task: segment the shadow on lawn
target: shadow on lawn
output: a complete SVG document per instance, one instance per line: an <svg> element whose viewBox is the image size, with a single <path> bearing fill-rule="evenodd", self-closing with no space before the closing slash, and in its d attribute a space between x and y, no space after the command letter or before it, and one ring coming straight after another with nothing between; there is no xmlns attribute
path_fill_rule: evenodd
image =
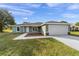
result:
<svg viewBox="0 0 79 59"><path fill-rule="evenodd" d="M19 54L20 56L24 56L27 55L27 56L39 55L40 57L41 55L48 55L48 53L49 53L49 55L52 55L52 54L50 54L50 52L48 52L48 49L52 48L53 45L52 45L52 42L56 42L56 40L52 40L50 37L49 39L32 39L32 40L26 40L26 43L25 40L21 41L19 44L21 44L18 48L19 48ZM26 44L25 46L24 44ZM49 42L50 42L50 43ZM50 44L51 44L51 45ZM52 45L52 46L51 46ZM20 48L21 47L21 48ZM54 49L54 48L53 48Z"/></svg>
<svg viewBox="0 0 79 59"><path fill-rule="evenodd" d="M79 55L79 51L77 51L71 48L56 40L52 38L46 38L48 39L44 38L46 39L42 38L44 39L36 39L22 40L14 40L12 39L19 35L21 34L19 33L1 33L0 36L0 55L5 56L58 56L62 55L60 56L67 55L65 56L70 55Z"/></svg>
<svg viewBox="0 0 79 59"><path fill-rule="evenodd" d="M40 49L45 47L46 43L44 42L42 42L38 39L33 39L31 40L24 40L19 43L20 44L22 45L18 46L19 50L19 55L23 56L28 55L26 56L31 56L35 54L33 53L37 53L33 51L36 50L40 51ZM21 47L21 48L20 49L20 47Z"/></svg>

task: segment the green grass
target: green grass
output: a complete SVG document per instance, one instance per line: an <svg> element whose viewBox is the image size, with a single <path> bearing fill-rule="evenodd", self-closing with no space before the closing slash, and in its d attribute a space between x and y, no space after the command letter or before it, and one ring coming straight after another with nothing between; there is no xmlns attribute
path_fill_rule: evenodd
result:
<svg viewBox="0 0 79 59"><path fill-rule="evenodd" d="M71 35L75 35L79 36L79 31L71 31L70 33Z"/></svg>
<svg viewBox="0 0 79 59"><path fill-rule="evenodd" d="M17 55L22 56L27 56L25 55L29 56L27 55L31 56L31 55L35 56L33 55L38 56L74 56L72 55L76 56L79 56L79 51L77 51L67 46L60 42L55 40L55 39L50 38L46 39L37 39L23 40L12 40L13 38L21 34L19 33L0 33L0 55L5 56L15 56L13 55L19 56Z"/></svg>

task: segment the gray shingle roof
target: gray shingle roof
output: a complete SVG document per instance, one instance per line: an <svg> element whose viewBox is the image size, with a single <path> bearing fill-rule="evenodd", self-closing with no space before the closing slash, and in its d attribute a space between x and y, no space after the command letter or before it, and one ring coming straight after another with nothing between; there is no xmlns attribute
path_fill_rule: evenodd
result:
<svg viewBox="0 0 79 59"><path fill-rule="evenodd" d="M56 21L55 21L48 21L45 23L65 23L61 21L60 22Z"/></svg>
<svg viewBox="0 0 79 59"><path fill-rule="evenodd" d="M31 23L29 22L25 22L21 24L17 24L17 25L21 25L30 26L41 26L42 24L46 24L50 23L54 24L55 23L64 23L64 22L52 21L48 21L44 23L40 22Z"/></svg>
<svg viewBox="0 0 79 59"><path fill-rule="evenodd" d="M25 22L22 24L19 25L28 25L26 26L30 25L28 26L32 25L36 25L39 26L44 23L40 22L32 23L29 22Z"/></svg>

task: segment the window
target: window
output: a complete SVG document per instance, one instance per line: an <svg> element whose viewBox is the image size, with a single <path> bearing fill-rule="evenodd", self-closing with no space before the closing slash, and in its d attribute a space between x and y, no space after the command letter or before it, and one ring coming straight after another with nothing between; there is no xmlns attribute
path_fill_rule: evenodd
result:
<svg viewBox="0 0 79 59"><path fill-rule="evenodd" d="M35 27L34 26L33 31L37 31L38 29Z"/></svg>
<svg viewBox="0 0 79 59"><path fill-rule="evenodd" d="M21 28L17 27L17 31L20 31L20 29Z"/></svg>

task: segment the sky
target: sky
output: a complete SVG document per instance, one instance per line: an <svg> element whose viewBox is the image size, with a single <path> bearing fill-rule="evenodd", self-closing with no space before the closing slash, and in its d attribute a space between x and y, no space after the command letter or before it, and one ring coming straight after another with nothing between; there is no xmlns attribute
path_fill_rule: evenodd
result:
<svg viewBox="0 0 79 59"><path fill-rule="evenodd" d="M3 8L9 11L14 18L17 24L20 24L24 22L40 22L55 21L66 21L70 23L72 23L79 22L79 4L77 3L0 3L0 8Z"/></svg>

